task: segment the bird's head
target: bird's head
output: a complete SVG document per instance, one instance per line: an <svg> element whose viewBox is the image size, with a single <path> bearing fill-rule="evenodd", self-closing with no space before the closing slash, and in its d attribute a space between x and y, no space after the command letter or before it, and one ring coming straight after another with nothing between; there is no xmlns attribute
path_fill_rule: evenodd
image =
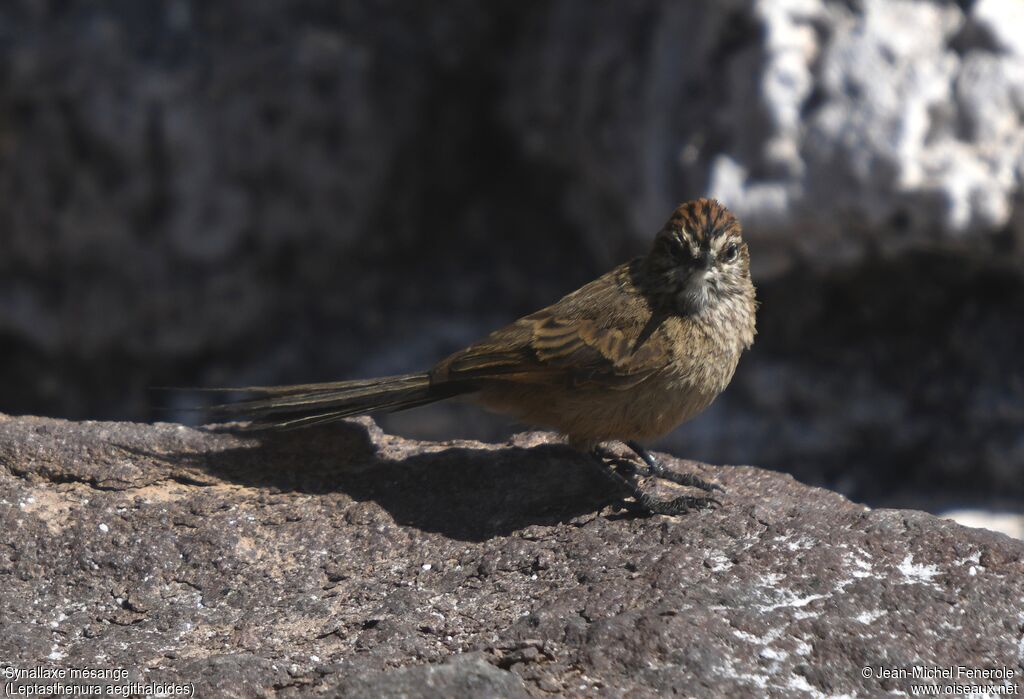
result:
<svg viewBox="0 0 1024 699"><path fill-rule="evenodd" d="M724 206L712 199L698 199L679 206L659 233L645 262L647 278L655 293L669 296L676 307L684 313L700 313L718 302L741 297L752 291L749 269L749 255L747 247L742 238L740 223Z"/></svg>

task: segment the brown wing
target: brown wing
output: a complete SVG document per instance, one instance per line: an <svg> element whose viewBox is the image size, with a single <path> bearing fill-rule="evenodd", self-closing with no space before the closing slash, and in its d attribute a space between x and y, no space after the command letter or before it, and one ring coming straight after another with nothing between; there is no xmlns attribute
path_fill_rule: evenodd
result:
<svg viewBox="0 0 1024 699"><path fill-rule="evenodd" d="M623 389L634 386L665 366L669 358L655 330L658 322L652 315L646 301L629 283L625 268L621 268L591 283L549 307L516 321L441 362L433 374L438 380L459 381L503 380L542 384L565 383L572 385L596 383L609 387Z"/></svg>

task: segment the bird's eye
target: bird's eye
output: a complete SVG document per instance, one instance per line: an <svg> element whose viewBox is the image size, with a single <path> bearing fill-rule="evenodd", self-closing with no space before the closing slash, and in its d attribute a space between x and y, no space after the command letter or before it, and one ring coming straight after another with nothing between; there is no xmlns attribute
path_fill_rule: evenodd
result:
<svg viewBox="0 0 1024 699"><path fill-rule="evenodd" d="M738 248L737 244L733 243L727 246L723 252L723 259L728 262L731 262L735 260L738 254Z"/></svg>
<svg viewBox="0 0 1024 699"><path fill-rule="evenodd" d="M690 258L691 254L688 245L679 238L674 236L669 238L669 248L672 256L679 260L685 260Z"/></svg>

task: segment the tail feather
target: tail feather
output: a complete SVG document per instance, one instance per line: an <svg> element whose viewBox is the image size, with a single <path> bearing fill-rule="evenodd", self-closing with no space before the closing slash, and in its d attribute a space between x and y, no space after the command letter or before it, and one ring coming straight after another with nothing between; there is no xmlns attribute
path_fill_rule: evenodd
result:
<svg viewBox="0 0 1024 699"><path fill-rule="evenodd" d="M253 428L290 429L322 424L353 416L397 411L430 403L472 390L469 386L457 386L452 384L432 385L429 376L424 373L399 375L362 380L289 386L249 387L230 390L256 394L254 398L212 406L209 410L212 415L219 417L236 417L253 420Z"/></svg>

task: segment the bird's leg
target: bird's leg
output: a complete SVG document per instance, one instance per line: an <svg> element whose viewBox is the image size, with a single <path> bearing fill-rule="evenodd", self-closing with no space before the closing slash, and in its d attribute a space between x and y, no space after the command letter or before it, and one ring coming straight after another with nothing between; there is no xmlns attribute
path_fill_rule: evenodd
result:
<svg viewBox="0 0 1024 699"><path fill-rule="evenodd" d="M717 484L709 482L692 473L678 473L667 468L663 465L639 443L633 440L624 442L647 466L651 475L667 480L680 485L699 488L707 492L712 492L716 490L724 492L724 488Z"/></svg>
<svg viewBox="0 0 1024 699"><path fill-rule="evenodd" d="M611 470L621 477L626 477L621 473L616 469L622 469L626 476L635 477L637 473L637 465L629 459L619 456L611 450L605 447L598 445L591 450L593 455L598 459L607 470ZM614 469L608 469L609 466L614 467Z"/></svg>
<svg viewBox="0 0 1024 699"><path fill-rule="evenodd" d="M591 452L604 474L618 486L628 490L642 508L653 514L681 514L693 509L703 509L720 503L712 497L697 497L684 495L665 501L656 500L642 490L636 478L636 467L630 460L623 458L598 445ZM633 476L628 478L617 470L621 467Z"/></svg>

